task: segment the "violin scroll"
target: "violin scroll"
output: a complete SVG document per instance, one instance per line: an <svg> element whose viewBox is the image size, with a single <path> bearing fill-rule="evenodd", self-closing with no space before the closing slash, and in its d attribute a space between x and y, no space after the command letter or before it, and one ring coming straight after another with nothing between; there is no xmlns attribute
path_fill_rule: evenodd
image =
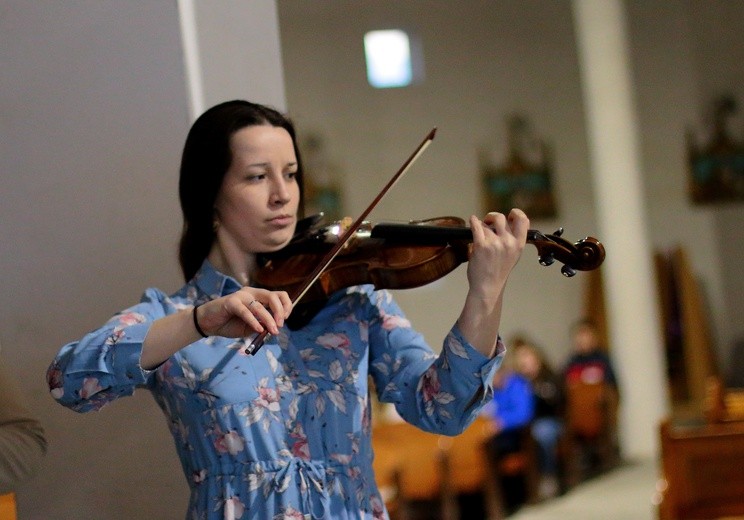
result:
<svg viewBox="0 0 744 520"><path fill-rule="evenodd" d="M563 264L561 271L564 276L571 277L575 275L578 270L585 271L597 269L603 262L605 258L605 248L596 238L587 237L573 244L562 238L563 228L559 228L552 234L544 234L536 230L528 230L527 242L535 246L538 252L538 262L544 266L550 266L557 260Z"/></svg>

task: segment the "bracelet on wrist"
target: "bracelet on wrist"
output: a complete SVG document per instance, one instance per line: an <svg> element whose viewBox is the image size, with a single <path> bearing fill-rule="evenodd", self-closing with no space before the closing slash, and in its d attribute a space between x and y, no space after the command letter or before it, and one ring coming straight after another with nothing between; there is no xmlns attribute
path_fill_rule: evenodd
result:
<svg viewBox="0 0 744 520"><path fill-rule="evenodd" d="M198 320L197 315L197 311L198 307L202 304L198 304L194 306L192 311L192 315L194 326L196 330L203 338L207 338L208 336L203 330L200 326Z"/></svg>

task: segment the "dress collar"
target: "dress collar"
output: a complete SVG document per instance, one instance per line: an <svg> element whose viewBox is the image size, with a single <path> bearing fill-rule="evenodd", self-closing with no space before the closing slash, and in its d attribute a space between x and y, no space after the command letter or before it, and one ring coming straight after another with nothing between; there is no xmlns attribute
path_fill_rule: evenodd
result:
<svg viewBox="0 0 744 520"><path fill-rule="evenodd" d="M206 258L199 269L193 279L193 282L199 290L207 295L211 298L217 298L225 295L234 293L241 288L240 284L233 278L222 273L213 266Z"/></svg>

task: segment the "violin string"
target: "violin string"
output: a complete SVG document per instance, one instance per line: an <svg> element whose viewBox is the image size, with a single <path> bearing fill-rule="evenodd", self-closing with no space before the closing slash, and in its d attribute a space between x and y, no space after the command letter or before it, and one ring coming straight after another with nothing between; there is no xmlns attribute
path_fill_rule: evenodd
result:
<svg viewBox="0 0 744 520"><path fill-rule="evenodd" d="M332 262L346 244L361 226L369 214L379 202L395 185L430 144L434 137L437 128L434 128L428 135L400 169L380 192L370 205L362 212L354 223L347 229L339 240L318 265L314 273L309 276L304 286L297 296L292 300L295 305L307 292Z"/></svg>
<svg viewBox="0 0 744 520"><path fill-rule="evenodd" d="M294 306L303 297L336 257L344 246L363 223L367 216L387 193L394 186L426 149L430 145L436 134L436 126L429 133L375 198L348 229L334 246L319 263L298 292L292 299ZM251 355L255 354L261 347L269 333L265 330L256 336L246 348L245 353Z"/></svg>

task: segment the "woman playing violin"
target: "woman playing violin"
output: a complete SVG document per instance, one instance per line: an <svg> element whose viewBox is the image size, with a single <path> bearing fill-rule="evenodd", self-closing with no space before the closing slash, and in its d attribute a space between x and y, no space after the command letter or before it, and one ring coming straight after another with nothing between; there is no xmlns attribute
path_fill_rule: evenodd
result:
<svg viewBox="0 0 744 520"><path fill-rule="evenodd" d="M482 221L472 216L473 247L468 267L469 290L460 313L437 356L406 319L389 292L364 284L335 292L309 323L294 331L285 325L294 305L287 293L251 286L257 255L279 250L292 239L301 209L302 168L293 125L285 116L268 107L244 101L230 101L209 109L193 124L184 146L179 187L184 223L180 246L180 261L186 284L172 296L150 287L138 304L120 312L102 327L62 347L47 373L51 393L58 402L79 412L93 411L141 386L149 389L166 415L191 491L187 519L388 518L372 472L368 375L373 377L380 401L393 403L403 418L425 430L453 435L466 428L492 396L491 381L505 351L498 334L505 284L525 245L529 222L522 210L512 210L508 216L490 212ZM269 332L265 345L252 356L244 352L253 335Z"/></svg>

